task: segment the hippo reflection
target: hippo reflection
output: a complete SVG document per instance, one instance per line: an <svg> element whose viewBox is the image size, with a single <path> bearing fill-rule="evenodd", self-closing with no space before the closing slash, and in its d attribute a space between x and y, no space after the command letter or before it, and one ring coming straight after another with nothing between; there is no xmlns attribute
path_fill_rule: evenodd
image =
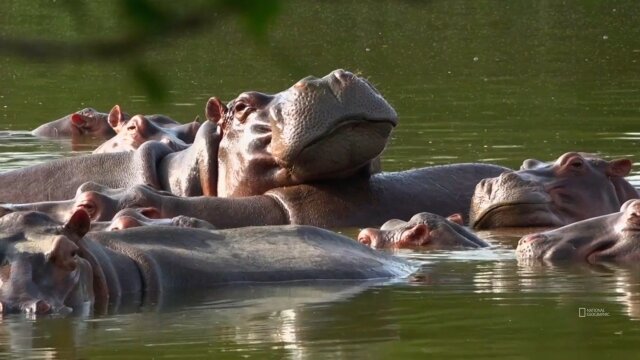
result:
<svg viewBox="0 0 640 360"><path fill-rule="evenodd" d="M88 233L91 223L85 210L77 210L65 224L58 223L40 212L16 212L0 217L0 247L3 265L0 269L0 302L2 311L44 314L52 312L65 313L91 305L102 312L109 302L117 302L125 294L139 294L146 302L157 303L166 293L180 289L204 289L237 282L272 282L277 281L346 279L353 280L401 277L411 273L414 268L402 260L372 250L336 233L308 226L251 227L221 231L154 226L107 232Z"/></svg>
<svg viewBox="0 0 640 360"><path fill-rule="evenodd" d="M550 231L528 235L520 240L516 251L518 258L541 260L552 262L557 261L586 261L592 263L614 261L628 263L637 263L640 259L640 200L628 200L621 208L619 212L589 219L578 222Z"/></svg>
<svg viewBox="0 0 640 360"><path fill-rule="evenodd" d="M470 225L477 229L485 229L501 227L542 226L558 227L577 221L614 212L627 200L640 197L637 192L624 178L630 172L632 165L631 160L623 159L608 161L582 153L569 152L563 155L551 164L530 159L525 161L519 171L505 172L498 177L482 180L477 186L472 200L470 216Z"/></svg>
<svg viewBox="0 0 640 360"><path fill-rule="evenodd" d="M408 222L396 219L387 221L380 229L368 228L362 230L358 236L358 241L373 248L379 249L384 248L418 248L434 250L438 249L471 248L488 247L488 244L463 227L462 217L458 214L452 215L446 218L435 214L427 213L420 213L413 216Z"/></svg>

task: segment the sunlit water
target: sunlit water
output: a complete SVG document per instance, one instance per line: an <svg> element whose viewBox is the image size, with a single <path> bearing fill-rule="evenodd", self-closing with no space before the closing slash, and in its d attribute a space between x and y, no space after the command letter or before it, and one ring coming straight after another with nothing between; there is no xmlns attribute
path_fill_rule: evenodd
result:
<svg viewBox="0 0 640 360"><path fill-rule="evenodd" d="M29 64L0 57L0 171L89 152L92 145L73 147L66 141L43 141L30 136L28 130L87 105L105 111L117 103L130 112L164 113L184 122L201 114L209 95L228 100L243 90L280 91L307 74L320 76L337 67L360 72L378 87L400 114L400 123L383 158L383 168L390 171L447 163L478 161L516 167L527 157L551 160L568 151L595 152L607 158L626 156L637 162L640 108L640 3L633 1L593 2L586 1L492 2L488 1L370 2L357 1L300 5L286 3L268 38L270 56L243 34L240 25L226 21L206 35L178 41L166 40L146 61L164 75L171 92L168 104L151 104L127 74L127 62L65 65ZM0 325L0 352L16 358L188 358L192 357L317 358L462 356L472 358L634 358L638 354L640 334L640 274L637 268L587 265L557 266L518 263L513 252L522 231L480 232L494 246L489 249L424 253L400 250L397 254L421 266L411 278L385 283L306 283L232 286L210 291L179 294L166 303L141 308L135 303L113 310L111 315L29 319L21 315L4 316ZM82 35L65 21L66 12L54 3L39 7L29 2L8 1L0 5L3 35L55 34L74 39ZM95 2L104 11L85 26L115 28L108 2ZM640 173L637 165L628 179L640 187ZM346 229L343 233L354 237L358 229Z"/></svg>

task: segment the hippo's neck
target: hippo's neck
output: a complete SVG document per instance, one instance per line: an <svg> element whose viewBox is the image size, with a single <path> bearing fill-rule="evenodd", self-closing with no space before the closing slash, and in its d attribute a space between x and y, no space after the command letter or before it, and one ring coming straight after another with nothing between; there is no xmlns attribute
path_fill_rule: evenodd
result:
<svg viewBox="0 0 640 360"><path fill-rule="evenodd" d="M211 150L197 144L193 144L189 148L179 152L172 153L163 158L160 164L159 177L162 188L180 196L198 196L202 195L211 196L215 196L217 187L217 157L211 157Z"/></svg>

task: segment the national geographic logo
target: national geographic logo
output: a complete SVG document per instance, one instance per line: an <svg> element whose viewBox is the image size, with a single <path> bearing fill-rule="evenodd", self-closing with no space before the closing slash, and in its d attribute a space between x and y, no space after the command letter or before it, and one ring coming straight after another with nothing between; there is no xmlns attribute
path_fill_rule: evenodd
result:
<svg viewBox="0 0 640 360"><path fill-rule="evenodd" d="M608 317L611 315L603 308L586 308L582 307L578 309L578 316L582 318L587 317Z"/></svg>

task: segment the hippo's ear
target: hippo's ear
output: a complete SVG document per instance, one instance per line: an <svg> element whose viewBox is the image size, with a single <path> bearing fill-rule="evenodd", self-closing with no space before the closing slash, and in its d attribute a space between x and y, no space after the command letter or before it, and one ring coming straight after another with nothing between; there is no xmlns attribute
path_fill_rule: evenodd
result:
<svg viewBox="0 0 640 360"><path fill-rule="evenodd" d="M606 170L606 175L611 176L623 177L628 175L630 173L632 166L631 160L627 159L617 159L608 162Z"/></svg>
<svg viewBox="0 0 640 360"><path fill-rule="evenodd" d="M14 212L15 211L7 206L0 205L0 217L1 217L10 213Z"/></svg>
<svg viewBox="0 0 640 360"><path fill-rule="evenodd" d="M403 232L401 236L400 243L405 245L412 246L417 246L426 245L429 241L429 227L425 224L419 223L408 229Z"/></svg>
<svg viewBox="0 0 640 360"><path fill-rule="evenodd" d="M81 114L75 113L71 115L71 121L72 125L77 126L75 127L81 128L85 126L87 122L84 117Z"/></svg>
<svg viewBox="0 0 640 360"><path fill-rule="evenodd" d="M219 99L215 97L211 97L207 102L205 111L207 119L212 122L220 125L219 123L224 116L228 109Z"/></svg>
<svg viewBox="0 0 640 360"><path fill-rule="evenodd" d="M117 132L117 129L123 125L125 121L124 115L121 110L119 106L120 105L115 105L110 111L108 115L108 122L111 127Z"/></svg>
<svg viewBox="0 0 640 360"><path fill-rule="evenodd" d="M456 213L451 215L446 218L447 220L462 226L464 225L463 218L461 214L460 213Z"/></svg>
<svg viewBox="0 0 640 360"><path fill-rule="evenodd" d="M65 230L70 232L76 235L81 239L85 234L89 232L91 225L91 220L88 213L82 209L77 209L71 216L63 226Z"/></svg>
<svg viewBox="0 0 640 360"><path fill-rule="evenodd" d="M196 116L193 121L195 123L200 123L200 119L199 115L196 115Z"/></svg>

